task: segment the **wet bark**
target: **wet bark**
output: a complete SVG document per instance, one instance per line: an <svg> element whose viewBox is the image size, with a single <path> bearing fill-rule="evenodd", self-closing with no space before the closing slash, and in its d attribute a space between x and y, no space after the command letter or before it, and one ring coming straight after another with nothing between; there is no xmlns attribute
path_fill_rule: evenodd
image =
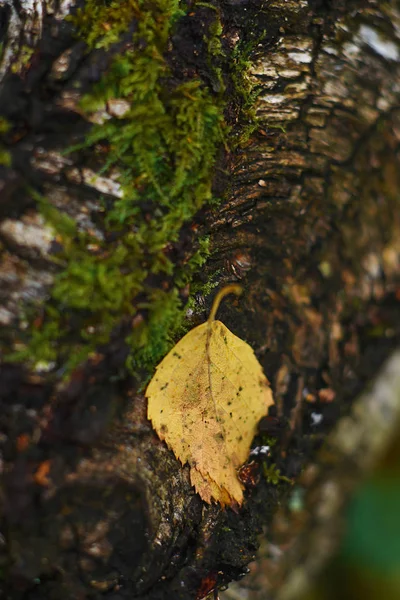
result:
<svg viewBox="0 0 400 600"><path fill-rule="evenodd" d="M264 472L273 463L283 477L296 482L304 466L315 460L322 442L399 343L399 315L400 213L398 209L400 117L400 5L361 1L221 2L222 37L234 48L256 17L261 38L252 52L249 81L257 93L255 107L260 126L245 144L225 155L220 165L229 176L219 177L215 188L224 198L219 208L204 210L184 230L211 235L212 253L197 280L221 284L239 280L245 287L245 301L223 306L220 317L230 329L252 344L273 386L278 419L262 425L258 445L274 436L279 439L269 459L259 459L260 482L249 489L246 503L238 513L204 505L189 484L188 473L157 438L146 419L145 402L135 380L125 371L127 322L123 319L103 347L66 378L62 369L33 369L7 359L7 353L27 328L24 307L34 307L39 321L58 269L53 259L58 241L38 208L37 194L45 195L50 204L69 216L85 231L101 230L104 202L113 202L120 192L116 179L99 176L103 157L86 154L78 165L64 151L80 141L91 127L79 107L80 96L103 77L119 48L89 52L65 16L74 9L74 2L38 2L3 2L0 6L2 45L0 111L9 124L2 143L7 154L0 167L0 317L5 358L0 371L2 470L2 558L4 598L17 598L198 598L244 573L258 546L257 535L271 520L278 502L287 498L293 485ZM197 298L196 318L202 320L213 293ZM398 402L389 403L390 417L381 430L386 437L399 411ZM178 28L174 48L186 47L191 31ZM183 240L174 247L176 263L186 264ZM226 117L240 130L233 113ZM323 475L312 484L323 486ZM293 539L290 531L281 546Z"/></svg>

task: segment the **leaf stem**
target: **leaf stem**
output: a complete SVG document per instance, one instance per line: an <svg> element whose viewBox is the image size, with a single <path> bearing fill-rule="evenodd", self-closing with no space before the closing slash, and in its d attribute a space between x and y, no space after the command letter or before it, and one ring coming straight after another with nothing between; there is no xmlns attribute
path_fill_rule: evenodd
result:
<svg viewBox="0 0 400 600"><path fill-rule="evenodd" d="M239 296L243 292L243 288L238 284L231 284L224 287L219 291L214 299L210 313L207 321L209 325L214 321L216 313L223 298L228 294L233 293Z"/></svg>

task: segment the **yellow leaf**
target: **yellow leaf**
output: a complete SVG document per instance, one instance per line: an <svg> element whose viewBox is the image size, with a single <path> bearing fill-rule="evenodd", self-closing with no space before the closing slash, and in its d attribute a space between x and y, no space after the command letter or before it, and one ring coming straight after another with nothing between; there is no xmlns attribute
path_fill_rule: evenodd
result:
<svg viewBox="0 0 400 600"><path fill-rule="evenodd" d="M259 420L266 414L273 400L269 384L251 347L231 332L222 322L214 320L215 313L223 296L232 292L241 293L240 286L233 285L222 288L215 300L208 321L194 328L182 338L157 367L156 372L146 391L148 402L148 416L160 438L164 440L182 464L189 463L191 483L204 501L211 503L213 499L224 505L242 504L243 498L242 485L237 476L237 469L246 461Z"/></svg>

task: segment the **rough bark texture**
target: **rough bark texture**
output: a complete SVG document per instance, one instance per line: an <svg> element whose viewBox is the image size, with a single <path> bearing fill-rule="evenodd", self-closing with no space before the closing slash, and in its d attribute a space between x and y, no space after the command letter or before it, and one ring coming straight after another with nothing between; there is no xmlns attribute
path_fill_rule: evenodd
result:
<svg viewBox="0 0 400 600"><path fill-rule="evenodd" d="M101 79L136 27L136 21L111 48L88 51L65 16L74 9L74 2L1 2L0 8L2 44L0 110L8 128L3 134L0 174L0 316L4 357L0 373L2 469L3 591L5 598L199 598L243 573L257 548L257 536L292 487L282 477L295 481L338 419L349 412L352 402L399 342L400 211L398 207L400 119L400 6L398 2L292 0L263 3L215 2L222 25L221 38L231 52L253 27L259 38L250 55L249 86L253 86L259 126L247 142L222 156L214 189L225 198L218 209L204 209L183 228L180 239L165 250L177 266L185 266L197 235L211 235L212 253L196 281L220 283L240 280L245 287L245 301L223 307L220 317L230 329L251 343L273 385L280 422L273 421L277 441L272 458L259 460L260 481L239 513L203 505L189 484L188 474L153 433L147 421L143 396L137 391L137 382L125 369L131 320L123 316L106 341L66 378L62 364L29 367L10 361L7 352L17 349L27 327L26 306L41 329L41 307L48 298L59 267L54 260L61 241L47 225L38 194L77 223L81 231L104 235L104 210L121 195L117 176L94 177L106 160L101 153L65 154L65 150L80 142L91 126L79 106L79 98ZM203 30L213 10L192 4L196 19L178 21L168 52L175 72L202 72L216 94L218 82L202 57ZM198 294L194 320L202 320L213 294ZM227 106L226 117L239 135L243 127L237 106ZM150 275L148 284L156 290L168 287L168 279ZM271 441L271 420L260 427L259 443ZM69 338L77 337L81 324L77 316L68 323ZM138 324L148 318L145 307L134 316ZM399 403L389 404L394 417Z"/></svg>

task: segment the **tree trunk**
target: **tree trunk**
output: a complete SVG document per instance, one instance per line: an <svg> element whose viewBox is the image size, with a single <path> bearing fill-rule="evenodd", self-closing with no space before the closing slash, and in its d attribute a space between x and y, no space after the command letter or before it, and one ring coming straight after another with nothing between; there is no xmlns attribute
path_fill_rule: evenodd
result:
<svg viewBox="0 0 400 600"><path fill-rule="evenodd" d="M3 0L0 5L1 64L0 113L0 243L1 401L3 580L4 598L200 598L244 573L257 548L259 531L268 524L306 465L315 462L322 442L399 343L400 214L398 210L400 117L400 4L369 1L321 0L190 2L185 8L173 0L125 2ZM255 446L273 445L268 456L259 452L248 478L245 504L238 512L203 503L190 484L188 472L157 437L147 420L143 388L158 362L184 331L205 319L217 286L239 280L246 291L240 300L226 301L219 317L234 333L251 343L273 387L277 414L262 422ZM335 450L340 473L355 463L354 478L365 469L358 446L346 452L344 437ZM384 405L391 417L375 423L380 441L388 436L400 408L394 399ZM366 422L360 442L370 433L370 413L357 410L354 423ZM311 484L322 490L325 470ZM382 446L372 444L368 456Z"/></svg>

